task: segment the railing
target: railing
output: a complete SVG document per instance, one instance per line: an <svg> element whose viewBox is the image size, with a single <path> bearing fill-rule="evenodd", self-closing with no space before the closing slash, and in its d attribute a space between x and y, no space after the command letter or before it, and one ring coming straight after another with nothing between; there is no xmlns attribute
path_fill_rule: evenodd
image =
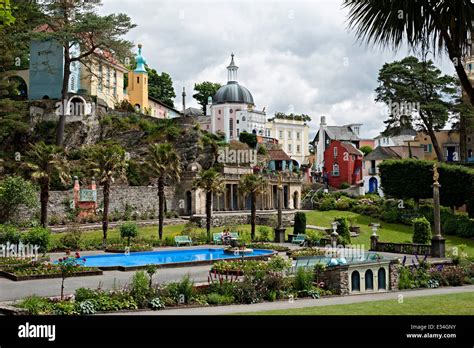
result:
<svg viewBox="0 0 474 348"><path fill-rule="evenodd" d="M371 251L385 252L396 253L404 254L431 255L431 245L424 244L408 243L402 243L380 242L375 243L375 248L371 249Z"/></svg>

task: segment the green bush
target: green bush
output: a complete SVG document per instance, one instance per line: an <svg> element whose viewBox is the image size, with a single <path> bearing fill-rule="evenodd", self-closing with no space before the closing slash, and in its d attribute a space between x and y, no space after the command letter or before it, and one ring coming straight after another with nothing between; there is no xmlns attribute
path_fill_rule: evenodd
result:
<svg viewBox="0 0 474 348"><path fill-rule="evenodd" d="M133 276L131 281L130 290L130 294L135 301L142 306L144 306L147 300L147 298L150 292L149 282L149 278L145 271L137 271Z"/></svg>
<svg viewBox="0 0 474 348"><path fill-rule="evenodd" d="M413 243L425 244L429 244L431 240L431 226L428 220L424 217L420 218L418 218L413 220L413 227L414 231L413 238Z"/></svg>
<svg viewBox="0 0 474 348"><path fill-rule="evenodd" d="M342 217L339 217L334 219L334 221L338 222L337 229L337 233L338 233L341 240L344 245L349 245L351 242L350 231L348 222L346 218Z"/></svg>
<svg viewBox="0 0 474 348"><path fill-rule="evenodd" d="M313 270L311 269L306 270L305 268L301 267L299 267L295 275L293 282L293 286L294 290L299 291L307 291L312 289L315 275Z"/></svg>
<svg viewBox="0 0 474 348"><path fill-rule="evenodd" d="M17 215L20 207L24 206L28 208L35 208L38 204L37 188L29 181L17 176L6 176L0 183L0 223L16 222Z"/></svg>
<svg viewBox="0 0 474 348"><path fill-rule="evenodd" d="M344 190L345 189L350 188L350 184L346 182L344 182L340 185L340 189Z"/></svg>
<svg viewBox="0 0 474 348"><path fill-rule="evenodd" d="M122 238L127 238L127 245L130 245L130 239L138 236L138 227L136 223L132 222L126 222L121 225L119 229L121 237Z"/></svg>
<svg viewBox="0 0 474 348"><path fill-rule="evenodd" d="M327 211L336 209L336 201L334 197L330 195L326 195L328 196L325 196L320 200L318 209L321 211Z"/></svg>
<svg viewBox="0 0 474 348"><path fill-rule="evenodd" d="M6 244L7 242L18 245L21 239L21 234L17 228L11 225L0 225L0 244Z"/></svg>
<svg viewBox="0 0 474 348"><path fill-rule="evenodd" d="M78 229L74 228L64 234L60 239L60 243L61 247L65 249L76 250L81 250L83 247L83 234L81 230L77 228Z"/></svg>
<svg viewBox="0 0 474 348"><path fill-rule="evenodd" d="M52 303L45 298L34 295L26 298L18 304L19 309L20 308L26 309L30 315L34 315L49 314L52 312Z"/></svg>
<svg viewBox="0 0 474 348"><path fill-rule="evenodd" d="M396 223L400 221L400 214L399 210L395 208L391 208L391 209L383 211L381 214L380 218L384 221L388 222L389 223Z"/></svg>
<svg viewBox="0 0 474 348"><path fill-rule="evenodd" d="M218 293L211 293L206 296L206 298L207 302L212 305L226 305L231 304L235 301L233 296L226 295L222 295Z"/></svg>
<svg viewBox="0 0 474 348"><path fill-rule="evenodd" d="M346 211L350 210L352 207L354 203L354 200L348 197L342 196L336 201L335 205L337 210Z"/></svg>
<svg viewBox="0 0 474 348"><path fill-rule="evenodd" d="M41 227L35 227L30 229L22 235L22 242L25 244L35 245L39 246L39 251L42 253L47 253L49 246L51 237L51 233L49 229Z"/></svg>
<svg viewBox="0 0 474 348"><path fill-rule="evenodd" d="M248 304L257 303L261 301L261 296L252 281L249 277L245 277L243 281L235 284L233 290L233 295L237 303Z"/></svg>
<svg viewBox="0 0 474 348"><path fill-rule="evenodd" d="M265 226L260 226L258 229L258 233L256 238L256 242L270 242L271 240L271 229Z"/></svg>
<svg viewBox="0 0 474 348"><path fill-rule="evenodd" d="M298 212L295 214L294 229L294 234L305 234L306 232L306 214L303 212Z"/></svg>

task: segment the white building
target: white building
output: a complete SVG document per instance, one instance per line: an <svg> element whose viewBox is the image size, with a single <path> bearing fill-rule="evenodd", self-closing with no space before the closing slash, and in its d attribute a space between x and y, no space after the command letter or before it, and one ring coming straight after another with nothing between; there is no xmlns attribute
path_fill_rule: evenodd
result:
<svg viewBox="0 0 474 348"><path fill-rule="evenodd" d="M237 82L237 72L238 68L234 62L234 56L232 53L230 65L227 67L228 73L228 80L227 84L221 87L212 98L212 103L208 103L208 107L211 117L211 130L213 133L220 132L224 133L227 141L238 138L241 132L246 132L258 135L263 135L265 128L266 116L264 111L258 111L254 109L255 106L253 97L249 90Z"/></svg>
<svg viewBox="0 0 474 348"><path fill-rule="evenodd" d="M292 118L289 116L286 118L278 118L276 117L267 121L265 128L265 132L264 136L277 139L281 149L285 151L290 157L292 159L297 161L299 165L309 164L309 127L305 121L297 118Z"/></svg>

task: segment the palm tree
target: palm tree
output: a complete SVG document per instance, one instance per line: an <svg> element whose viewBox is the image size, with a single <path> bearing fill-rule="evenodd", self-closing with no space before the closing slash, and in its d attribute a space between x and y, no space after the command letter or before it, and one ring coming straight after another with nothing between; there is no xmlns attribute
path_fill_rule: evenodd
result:
<svg viewBox="0 0 474 348"><path fill-rule="evenodd" d="M201 171L198 176L193 183L193 190L200 189L205 190L206 196L206 226L208 243L211 239L211 229L212 207L212 199L213 193L220 195L224 190L225 186L222 175L217 171L213 168L209 168L211 169Z"/></svg>
<svg viewBox="0 0 474 348"><path fill-rule="evenodd" d="M164 192L165 182L169 180L179 181L181 172L181 159L179 155L172 145L166 141L165 143L155 144L150 145L146 161L148 167L152 175L157 177L158 181L159 212L158 219L159 219L158 228L159 239L161 240L163 235L163 226L164 214L165 196Z"/></svg>
<svg viewBox="0 0 474 348"><path fill-rule="evenodd" d="M46 227L48 218L48 207L50 184L54 175L58 176L62 183L66 183L69 179L68 172L68 164L64 153L62 149L54 145L48 145L41 141L35 144L30 144L30 148L27 154L27 159L24 166L31 172L31 178L39 184L40 188L40 197L41 213L40 222L43 227Z"/></svg>
<svg viewBox="0 0 474 348"><path fill-rule="evenodd" d="M103 241L103 247L105 250L107 243L108 219L110 200L110 189L115 180L126 178L126 171L127 163L124 149L121 145L113 143L98 143L100 144L91 145L87 150L88 154L86 159L90 168L99 182L103 187L103 210L102 219Z"/></svg>
<svg viewBox="0 0 474 348"><path fill-rule="evenodd" d="M474 6L470 0L344 0L343 7L349 9L348 19L350 28L355 30L357 36L360 40L398 49L405 39L412 48L431 46L434 50L439 52L446 51L453 64L463 89L469 99L470 103L474 106L474 89L462 64L462 59L470 45L471 35L474 25ZM465 160L467 151L466 146L466 116L461 114L460 127L461 139L460 144L461 160Z"/></svg>
<svg viewBox="0 0 474 348"><path fill-rule="evenodd" d="M242 177L239 184L239 190L244 194L250 194L251 200L251 235L252 241L255 237L256 215L256 204L257 196L264 193L266 189L268 184L266 179L261 175L249 174Z"/></svg>

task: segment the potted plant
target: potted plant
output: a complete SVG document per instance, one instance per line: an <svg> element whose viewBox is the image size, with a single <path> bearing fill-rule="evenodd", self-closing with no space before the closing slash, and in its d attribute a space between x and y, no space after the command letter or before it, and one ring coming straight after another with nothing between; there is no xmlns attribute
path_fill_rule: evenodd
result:
<svg viewBox="0 0 474 348"><path fill-rule="evenodd" d="M346 218L349 220L350 224L349 231L355 233L360 234L360 226L355 226L355 224L357 217L356 215L352 215Z"/></svg>

